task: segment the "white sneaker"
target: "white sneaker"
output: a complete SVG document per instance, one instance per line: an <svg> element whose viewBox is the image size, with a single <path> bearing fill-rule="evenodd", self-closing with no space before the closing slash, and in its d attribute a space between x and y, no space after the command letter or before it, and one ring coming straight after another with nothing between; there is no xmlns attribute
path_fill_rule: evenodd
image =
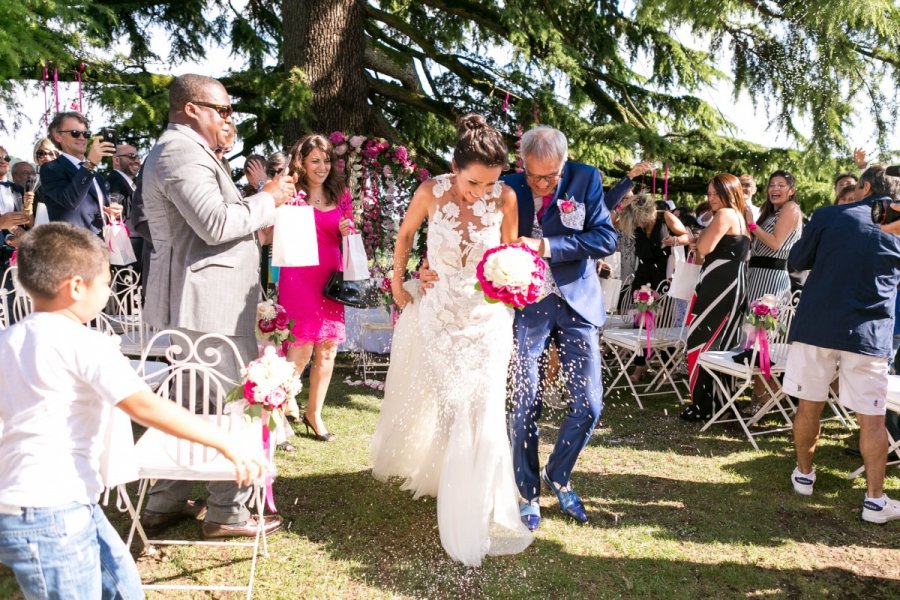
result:
<svg viewBox="0 0 900 600"><path fill-rule="evenodd" d="M878 524L883 524L891 520L900 519L900 501L890 499L885 495L886 502L884 506L880 506L870 499L866 499L863 504L862 519L865 521Z"/></svg>
<svg viewBox="0 0 900 600"><path fill-rule="evenodd" d="M816 478L814 466L810 474L805 474L801 473L798 468L795 468L792 474L791 479L794 491L798 494L806 496L812 496L814 485Z"/></svg>

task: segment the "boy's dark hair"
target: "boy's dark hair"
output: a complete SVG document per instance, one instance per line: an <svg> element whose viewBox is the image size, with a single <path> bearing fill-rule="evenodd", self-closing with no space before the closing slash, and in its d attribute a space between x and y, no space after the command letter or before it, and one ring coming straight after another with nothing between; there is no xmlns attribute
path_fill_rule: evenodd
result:
<svg viewBox="0 0 900 600"><path fill-rule="evenodd" d="M89 283L104 271L109 269L108 251L99 237L87 229L66 223L56 222L37 226L20 238L17 255L18 280L30 295L45 299L53 299L64 282L71 277L79 276Z"/></svg>

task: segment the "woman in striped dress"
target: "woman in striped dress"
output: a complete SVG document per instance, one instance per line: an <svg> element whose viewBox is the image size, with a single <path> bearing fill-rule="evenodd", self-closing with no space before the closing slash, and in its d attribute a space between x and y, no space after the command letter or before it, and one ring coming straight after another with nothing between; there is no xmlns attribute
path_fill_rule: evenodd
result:
<svg viewBox="0 0 900 600"><path fill-rule="evenodd" d="M689 380L692 403L680 414L683 419L693 421L709 420L713 411L713 382L709 374L698 367L697 360L701 352L729 348L737 342L747 301L747 273L746 262L749 254L750 242L744 212L743 193L738 178L731 174L721 172L710 181L707 194L714 217L696 242L696 252L704 261L690 312L690 325L688 337L688 362Z"/></svg>
<svg viewBox="0 0 900 600"><path fill-rule="evenodd" d="M748 299L752 301L766 294L772 294L780 298L790 294L791 285L787 270L787 257L792 247L800 237L802 226L802 213L795 199L796 187L794 175L786 171L775 171L769 178L767 200L762 207L757 221L748 226L752 239L748 281Z"/></svg>

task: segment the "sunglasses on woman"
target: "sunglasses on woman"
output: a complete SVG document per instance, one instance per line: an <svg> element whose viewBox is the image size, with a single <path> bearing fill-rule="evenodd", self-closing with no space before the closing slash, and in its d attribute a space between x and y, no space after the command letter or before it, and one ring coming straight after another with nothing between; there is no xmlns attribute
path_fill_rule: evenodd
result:
<svg viewBox="0 0 900 600"><path fill-rule="evenodd" d="M36 158L55 157L56 153L52 151L48 151L40 150L35 153Z"/></svg>

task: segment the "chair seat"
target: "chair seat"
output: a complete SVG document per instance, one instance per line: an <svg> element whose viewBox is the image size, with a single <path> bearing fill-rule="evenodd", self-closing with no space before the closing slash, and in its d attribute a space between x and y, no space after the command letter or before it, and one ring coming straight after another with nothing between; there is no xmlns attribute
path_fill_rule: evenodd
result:
<svg viewBox="0 0 900 600"><path fill-rule="evenodd" d="M162 382L167 374L164 371L169 367L166 362L149 360L144 363L144 373L139 373L147 384L155 391ZM130 363L133 369L138 371L140 367L140 361L136 359L130 359Z"/></svg>
<svg viewBox="0 0 900 600"><path fill-rule="evenodd" d="M699 354L698 363L715 371L737 376L748 376L748 365L744 363L737 363L732 359L736 352L731 350L725 351L707 351ZM771 373L779 374L784 372L789 344L773 344L771 348L771 355L773 362L770 369ZM751 375L763 375L760 367L753 367Z"/></svg>
<svg viewBox="0 0 900 600"><path fill-rule="evenodd" d="M178 439L152 428L147 430L135 444L135 452L140 478L197 481L232 481L235 475L233 464L218 451ZM242 415L221 416L221 426L230 432L246 450L248 454L257 454L262 456L262 438L261 421L248 422ZM214 425L219 419L215 416L198 415Z"/></svg>
<svg viewBox="0 0 900 600"><path fill-rule="evenodd" d="M631 330L624 330L604 331L601 339L605 342L636 351L646 347L647 341L646 331L642 330L633 329ZM662 347L666 347L681 342L682 328L678 327L672 328L658 328L653 330L650 337L650 342L651 348Z"/></svg>
<svg viewBox="0 0 900 600"><path fill-rule="evenodd" d="M616 315L608 315L604 323L603 328L604 330L611 329L616 329L629 328L634 326L634 315L618 314Z"/></svg>
<svg viewBox="0 0 900 600"><path fill-rule="evenodd" d="M896 412L900 412L900 375L890 375L888 379L888 387L886 401L887 408Z"/></svg>
<svg viewBox="0 0 900 600"><path fill-rule="evenodd" d="M140 334L136 331L132 330L121 335L121 352L127 356L141 356L144 352L140 340ZM146 356L149 357L159 358L164 357L166 352L170 345L170 341L168 336L159 336L154 341L153 346L147 349ZM144 339L149 341L152 334L144 333Z"/></svg>

